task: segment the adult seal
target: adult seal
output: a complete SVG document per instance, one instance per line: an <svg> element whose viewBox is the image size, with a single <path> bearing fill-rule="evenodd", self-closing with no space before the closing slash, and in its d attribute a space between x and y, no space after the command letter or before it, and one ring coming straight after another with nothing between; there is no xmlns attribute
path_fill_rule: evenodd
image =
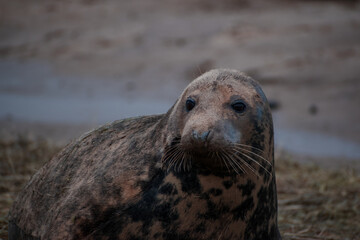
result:
<svg viewBox="0 0 360 240"><path fill-rule="evenodd" d="M35 174L18 196L9 214L9 239L227 239L281 239L277 224L277 199L274 166L273 129L271 113L265 96L257 82L235 70L218 69L208 72L194 80L184 91L171 109L165 114L127 119L111 123L89 133L66 147Z"/></svg>

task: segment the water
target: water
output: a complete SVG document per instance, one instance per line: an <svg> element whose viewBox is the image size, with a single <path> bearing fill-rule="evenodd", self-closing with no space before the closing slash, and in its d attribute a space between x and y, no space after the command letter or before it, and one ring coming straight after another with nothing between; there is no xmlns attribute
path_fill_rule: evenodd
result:
<svg viewBox="0 0 360 240"><path fill-rule="evenodd" d="M43 62L39 62L33 61L24 63L20 63L13 61L0 61L0 118L10 118L43 123L66 123L70 124L89 123L96 125L119 119L140 115L146 115L164 113L167 111L176 99L169 101L168 92L174 91L168 86L161 86L161 90L165 92L164 97L147 94L147 92L141 94L127 89L127 85L129 77L125 75L124 79L92 79L88 77L81 77L61 75L54 72L50 65Z"/></svg>
<svg viewBox="0 0 360 240"><path fill-rule="evenodd" d="M128 117L165 113L175 101L178 95L174 90L174 98L171 102L168 98L162 98L161 93L156 97L145 96L140 94L135 97L121 96L110 91L113 86L104 86L101 81L81 81L67 77L61 77L54 73L48 65L41 63L20 63L0 61L0 118L12 118L24 121L47 123L69 123L79 124L83 123L97 125ZM275 117L274 121L275 129L275 140L276 146L292 153L306 155L304 156L360 159L360 144L320 133L297 129L285 129L278 125ZM89 96L89 89L97 93ZM117 83L119 88L123 87L121 83Z"/></svg>
<svg viewBox="0 0 360 240"><path fill-rule="evenodd" d="M276 146L289 152L306 156L317 157L343 158L354 159L360 159L360 144L333 136L328 135L321 133L302 130L296 129L276 129L275 134L275 140Z"/></svg>
<svg viewBox="0 0 360 240"><path fill-rule="evenodd" d="M44 96L29 96L10 94L0 94L0 118L4 117L18 119L35 122L67 123L68 124L90 123L93 125L97 125L116 120L129 117L141 115L147 115L164 113L170 108L171 103L160 100L139 99L105 98L93 98L89 99L76 97L70 97L64 98Z"/></svg>

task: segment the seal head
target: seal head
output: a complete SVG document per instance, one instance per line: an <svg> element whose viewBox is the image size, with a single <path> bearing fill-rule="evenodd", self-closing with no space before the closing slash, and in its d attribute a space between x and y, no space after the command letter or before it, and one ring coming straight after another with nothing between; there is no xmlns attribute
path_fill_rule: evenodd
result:
<svg viewBox="0 0 360 240"><path fill-rule="evenodd" d="M263 171L271 172L272 146L272 123L270 109L265 96L257 82L241 73L234 70L221 69L208 72L195 80L186 88L172 110L169 118L168 129L169 133L166 138L166 144L167 148L163 159L166 166L177 171L195 168L221 174L232 173L241 174L248 171L258 174L250 162L254 161ZM262 152L267 152L266 156L254 156L255 151Z"/></svg>

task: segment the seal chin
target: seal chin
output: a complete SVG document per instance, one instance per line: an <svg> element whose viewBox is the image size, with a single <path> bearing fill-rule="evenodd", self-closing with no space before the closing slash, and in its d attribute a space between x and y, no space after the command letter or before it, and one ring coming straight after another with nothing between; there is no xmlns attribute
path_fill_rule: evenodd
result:
<svg viewBox="0 0 360 240"><path fill-rule="evenodd" d="M205 142L202 144L191 145L188 149L185 150L192 160L193 167L198 167L202 169L206 169L215 172L219 170L223 167L223 165L219 156L219 154L223 151L219 147L219 145L214 145L209 142Z"/></svg>
<svg viewBox="0 0 360 240"><path fill-rule="evenodd" d="M194 154L193 157L193 167L198 167L202 169L206 169L211 171L212 172L217 172L220 170L222 170L222 165L220 159L219 159L216 157L214 157L215 154L208 153L208 154L201 155L199 154Z"/></svg>

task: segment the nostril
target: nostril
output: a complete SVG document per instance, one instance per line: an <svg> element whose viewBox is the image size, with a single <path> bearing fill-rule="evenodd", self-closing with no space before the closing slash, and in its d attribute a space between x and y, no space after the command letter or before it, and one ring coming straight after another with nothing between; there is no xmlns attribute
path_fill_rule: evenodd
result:
<svg viewBox="0 0 360 240"><path fill-rule="evenodd" d="M199 138L198 132L195 130L194 131L193 129L192 134L193 139L198 140Z"/></svg>
<svg viewBox="0 0 360 240"><path fill-rule="evenodd" d="M204 132L201 136L202 141L206 141L210 133L210 131L205 131L207 132Z"/></svg>
<svg viewBox="0 0 360 240"><path fill-rule="evenodd" d="M208 141L207 140L210 133L210 131L206 131L201 134L200 134L195 130L193 130L192 133L192 138L197 141L202 142Z"/></svg>

